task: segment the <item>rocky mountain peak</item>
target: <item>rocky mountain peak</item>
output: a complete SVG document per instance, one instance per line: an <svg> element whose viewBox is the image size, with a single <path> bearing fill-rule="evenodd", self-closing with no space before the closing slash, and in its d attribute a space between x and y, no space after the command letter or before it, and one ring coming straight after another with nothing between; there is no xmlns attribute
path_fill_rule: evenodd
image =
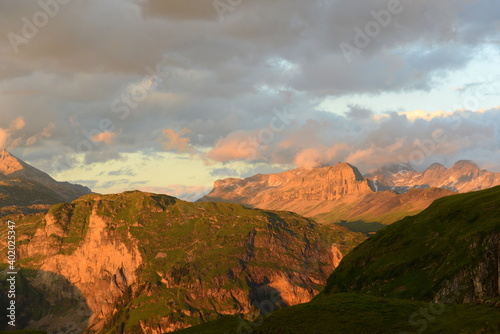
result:
<svg viewBox="0 0 500 334"><path fill-rule="evenodd" d="M0 216L8 214L24 212L28 213L42 211L46 210L48 205L72 201L84 195L91 193L90 189L80 185L57 181L43 171L31 166L4 149L0 151Z"/></svg>
<svg viewBox="0 0 500 334"><path fill-rule="evenodd" d="M329 176L334 177L339 177L345 179L351 179L355 181L362 181L365 179L364 178L360 172L356 167L344 162L340 162L335 165L336 166L330 167L326 167L329 171Z"/></svg>
<svg viewBox="0 0 500 334"><path fill-rule="evenodd" d="M254 207L264 208L277 206L277 208L283 209L278 203L294 203L299 206L310 201L335 201L348 196L354 195L358 196L374 192L369 181L365 179L357 168L344 162L331 166L312 168L298 168L280 173L264 175L260 174L244 179L236 179L232 178L215 181L213 191L199 201L237 202Z"/></svg>
<svg viewBox="0 0 500 334"><path fill-rule="evenodd" d="M453 167L450 168L450 170L465 172L469 172L478 173L480 169L477 164L472 161L468 160L460 160L455 163Z"/></svg>
<svg viewBox="0 0 500 334"><path fill-rule="evenodd" d="M24 169L25 167L23 162L11 154L7 151L7 150L4 149L0 150L0 173L6 176L13 173Z"/></svg>
<svg viewBox="0 0 500 334"><path fill-rule="evenodd" d="M412 188L419 188L438 187L460 192L466 192L489 188L500 184L500 173L494 173L480 168L476 163L468 160L459 160L451 168L447 168L443 165L439 163L434 163L422 172L410 171L403 173L393 173L383 172L388 168L383 168L373 173L364 175L375 182L379 190L392 190L403 193Z"/></svg>
<svg viewBox="0 0 500 334"><path fill-rule="evenodd" d="M446 168L443 164L439 163L434 163L428 167L427 170L446 170Z"/></svg>

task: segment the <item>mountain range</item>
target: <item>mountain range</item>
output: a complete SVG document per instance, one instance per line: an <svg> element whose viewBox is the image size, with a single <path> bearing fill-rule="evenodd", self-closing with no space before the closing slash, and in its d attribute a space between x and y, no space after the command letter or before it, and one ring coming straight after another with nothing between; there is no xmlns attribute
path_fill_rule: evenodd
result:
<svg viewBox="0 0 500 334"><path fill-rule="evenodd" d="M452 167L448 169L443 165L438 163L434 163L425 170L421 172L416 172L412 167L401 164L396 164L388 166L371 173L365 174L365 177L371 180L377 191L390 190L394 190L398 192L405 192L413 188L424 188L435 187L447 189L461 193L486 189L500 184L500 173L494 173L480 168L474 162L466 160L459 160Z"/></svg>
<svg viewBox="0 0 500 334"><path fill-rule="evenodd" d="M64 202L70 202L84 195L91 193L90 189L86 187L65 182L59 182L55 180L47 174L31 166L5 150L0 150L0 216L15 213L33 213L47 210L51 205Z"/></svg>
<svg viewBox="0 0 500 334"><path fill-rule="evenodd" d="M339 163L334 166L315 168L299 168L275 174L260 174L244 179L231 178L215 181L213 190L198 201L228 202L239 203L256 208L293 211L305 216L314 218L318 222L334 222L342 224L356 231L373 232L408 215L416 214L426 208L436 199L461 191L477 190L491 187L500 183L500 174L478 169L477 165L468 161L458 161L450 170L441 165L435 164L420 173L406 167L392 166L363 176L356 167L346 163Z"/></svg>

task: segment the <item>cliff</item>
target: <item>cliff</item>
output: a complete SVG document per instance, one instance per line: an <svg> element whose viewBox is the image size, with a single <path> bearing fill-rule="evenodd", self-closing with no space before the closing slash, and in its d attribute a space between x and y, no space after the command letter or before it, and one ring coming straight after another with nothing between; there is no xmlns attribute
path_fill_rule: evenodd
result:
<svg viewBox="0 0 500 334"><path fill-rule="evenodd" d="M436 199L454 193L448 189L413 189L406 194L400 194L391 190L383 191L374 187L372 181L363 177L357 168L347 163L339 163L332 167L312 168L299 168L276 174L258 175L244 179L237 179L233 178L215 181L213 190L198 201L233 202L264 209L293 211L322 223L341 223L353 230L364 232L373 232L408 215L418 213L432 203Z"/></svg>

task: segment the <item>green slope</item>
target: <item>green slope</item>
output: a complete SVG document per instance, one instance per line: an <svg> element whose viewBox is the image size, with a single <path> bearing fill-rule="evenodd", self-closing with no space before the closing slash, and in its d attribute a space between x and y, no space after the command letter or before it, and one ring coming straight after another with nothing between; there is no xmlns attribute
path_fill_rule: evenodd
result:
<svg viewBox="0 0 500 334"><path fill-rule="evenodd" d="M262 321L249 325L253 332L262 334L309 333L313 334L344 333L500 333L499 263L500 235L500 186L482 191L446 197L435 201L430 207L414 217L408 217L383 229L349 253L330 277L324 291L311 302L278 310ZM221 333L240 333L241 321L232 320L221 323L211 323L186 330L182 334L199 333L218 333L210 330L220 325Z"/></svg>
<svg viewBox="0 0 500 334"><path fill-rule="evenodd" d="M473 301L490 296L498 295L498 286L494 286L494 266L498 259L498 246L500 238L500 186L482 191L451 196L436 200L430 207L418 215L406 218L387 227L349 253L330 277L323 293L352 292L359 292L388 297L427 300L436 299L440 296L444 298L452 292L442 290L460 290L460 296L455 297L462 301ZM478 290L484 290L481 297Z"/></svg>
<svg viewBox="0 0 500 334"><path fill-rule="evenodd" d="M419 333L439 334L444 333L500 333L500 311L493 306L477 305L439 305L407 300L387 298L358 294L336 294L316 299L309 303L295 306L275 312L260 326L256 327L254 334L343 334L348 333L359 334L363 333L378 334L392 333L396 334ZM237 333L233 329L232 333Z"/></svg>
<svg viewBox="0 0 500 334"><path fill-rule="evenodd" d="M488 333L500 333L500 311L494 306L470 304L463 305L447 304L440 305L417 301L379 297L360 294L335 294L318 298L310 302L278 310L266 318L260 318L254 323L233 317L229 317L207 323L183 330L174 332L180 334L238 334L246 333L265 334L343 334L347 333L358 334L384 334L388 333L401 334L415 333L448 334L467 333L471 334Z"/></svg>

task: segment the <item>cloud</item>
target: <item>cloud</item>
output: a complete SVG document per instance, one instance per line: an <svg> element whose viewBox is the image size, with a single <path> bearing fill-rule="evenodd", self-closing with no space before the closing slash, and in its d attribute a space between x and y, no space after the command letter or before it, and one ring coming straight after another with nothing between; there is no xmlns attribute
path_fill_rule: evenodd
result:
<svg viewBox="0 0 500 334"><path fill-rule="evenodd" d="M338 143L329 147L327 146L306 148L298 152L295 156L293 160L293 164L299 167L304 167L308 168L317 167L321 167L327 165L333 165L335 160L338 162L351 161L348 157L348 155L352 148L349 143Z"/></svg>
<svg viewBox="0 0 500 334"><path fill-rule="evenodd" d="M11 149L18 146L21 141L21 137L13 138L13 134L24 128L26 124L23 117L19 116L11 122L8 128L0 128L0 149Z"/></svg>
<svg viewBox="0 0 500 334"><path fill-rule="evenodd" d="M37 159L55 163L78 158L79 165L120 159L122 153L145 152L151 156L165 150L183 154L190 153L195 161L206 152L205 159L223 163L240 160L258 172L271 164L309 166L328 164L346 160L370 168L401 156L407 158L440 128L446 130L447 140L436 147L428 159L446 160L464 157L485 162L498 152L498 114L492 110L471 115L455 128L457 112L454 106L432 113L420 110L423 100L407 101L404 94L433 92L453 101L465 101L486 85L498 83L497 76L488 82L478 76L479 63L486 61L490 72L497 73L490 65L498 61L498 3L494 0L403 1L401 13L391 15L390 22L348 61L339 46L343 42L354 45L357 31L378 20L372 15L387 10L387 0L332 1L265 0L221 2L233 5L221 21L212 0L113 0L105 2L73 1L61 7L59 13L15 54L7 38L0 39L2 121L24 117L12 125L0 124L0 147L16 147L30 156L36 148ZM8 1L1 4L0 31L22 33L23 17L31 18L40 8L38 2ZM266 138L275 110L286 107L297 119ZM333 114L320 110L323 99L348 101ZM359 101L367 97L385 97L375 112L369 103ZM476 107L463 106L474 111L492 106L484 93ZM388 99L395 99L402 107L384 108ZM447 92L451 81L463 90ZM147 96L140 95L142 86Z"/></svg>
<svg viewBox="0 0 500 334"><path fill-rule="evenodd" d="M96 148L95 150L91 150L91 151L85 154L85 156L84 163L88 165L93 165L91 164L106 162L112 160L118 160L122 159L122 158L121 154L114 149L113 148L109 149L98 149Z"/></svg>
<svg viewBox="0 0 500 334"><path fill-rule="evenodd" d="M150 16L157 17L163 16L169 19L180 20L212 20L217 18L213 0L185 0L181 2L174 0L148 0L141 3L143 13L146 17Z"/></svg>
<svg viewBox="0 0 500 334"><path fill-rule="evenodd" d="M10 135L7 130L3 129L0 128L0 149L3 149L7 147L8 140L10 136Z"/></svg>
<svg viewBox="0 0 500 334"><path fill-rule="evenodd" d="M475 160L479 159L484 161L485 152L489 151L491 156L495 155L500 145L500 109L495 108L480 112L475 112L459 110L452 113L418 111L414 113L392 113L382 117L367 119L354 119L350 117L332 116L322 122L307 121L285 130L278 139L263 146L250 146L252 133L237 131L218 141L213 150L208 153L208 158L225 162L237 160L286 164L307 167L315 167L334 164L340 161L346 161L368 171L395 162L410 163L416 168L437 161L444 163L450 163L459 158ZM247 151L241 148L253 148Z"/></svg>
<svg viewBox="0 0 500 334"><path fill-rule="evenodd" d="M27 146L31 146L33 145L41 139L44 138L50 138L53 134L56 126L55 123L51 122L39 133L34 135L30 137L26 140L26 144Z"/></svg>
<svg viewBox="0 0 500 334"><path fill-rule="evenodd" d="M258 131L236 131L223 138L219 139L215 144L214 148L209 151L207 155L208 158L216 161L223 162L234 160L243 160L252 161L262 157L261 152L261 145L258 140Z"/></svg>
<svg viewBox="0 0 500 334"><path fill-rule="evenodd" d="M185 135L191 133L191 130L185 128L177 132L172 129L165 129L162 131L163 137L163 146L166 151L172 151L180 153L183 153L189 150L190 138L182 137Z"/></svg>
<svg viewBox="0 0 500 334"><path fill-rule="evenodd" d="M98 143L102 142L109 145L113 143L113 140L116 136L118 134L110 131L106 131L97 134L92 137L93 141Z"/></svg>
<svg viewBox="0 0 500 334"><path fill-rule="evenodd" d="M239 174L237 170L235 169L229 168L223 167L225 168L216 168L211 170L210 173L211 176L219 177L224 176L230 175L234 176Z"/></svg>
<svg viewBox="0 0 500 334"><path fill-rule="evenodd" d="M107 172L107 175L110 176L133 176L137 175L135 172L130 169L119 169L121 170L116 170Z"/></svg>
<svg viewBox="0 0 500 334"><path fill-rule="evenodd" d="M98 188L107 189L111 188L114 186L118 184L125 184L129 183L129 180L125 179L119 179L121 180L117 180L107 181L103 183L98 185L100 187Z"/></svg>
<svg viewBox="0 0 500 334"><path fill-rule="evenodd" d="M350 105L350 109L346 114L348 117L356 119L363 119L370 118L373 114L374 113L370 110L357 105Z"/></svg>
<svg viewBox="0 0 500 334"><path fill-rule="evenodd" d="M12 122L10 126L10 130L13 131L15 131L23 129L25 127L26 123L24 120L24 118L20 116L13 121Z"/></svg>

